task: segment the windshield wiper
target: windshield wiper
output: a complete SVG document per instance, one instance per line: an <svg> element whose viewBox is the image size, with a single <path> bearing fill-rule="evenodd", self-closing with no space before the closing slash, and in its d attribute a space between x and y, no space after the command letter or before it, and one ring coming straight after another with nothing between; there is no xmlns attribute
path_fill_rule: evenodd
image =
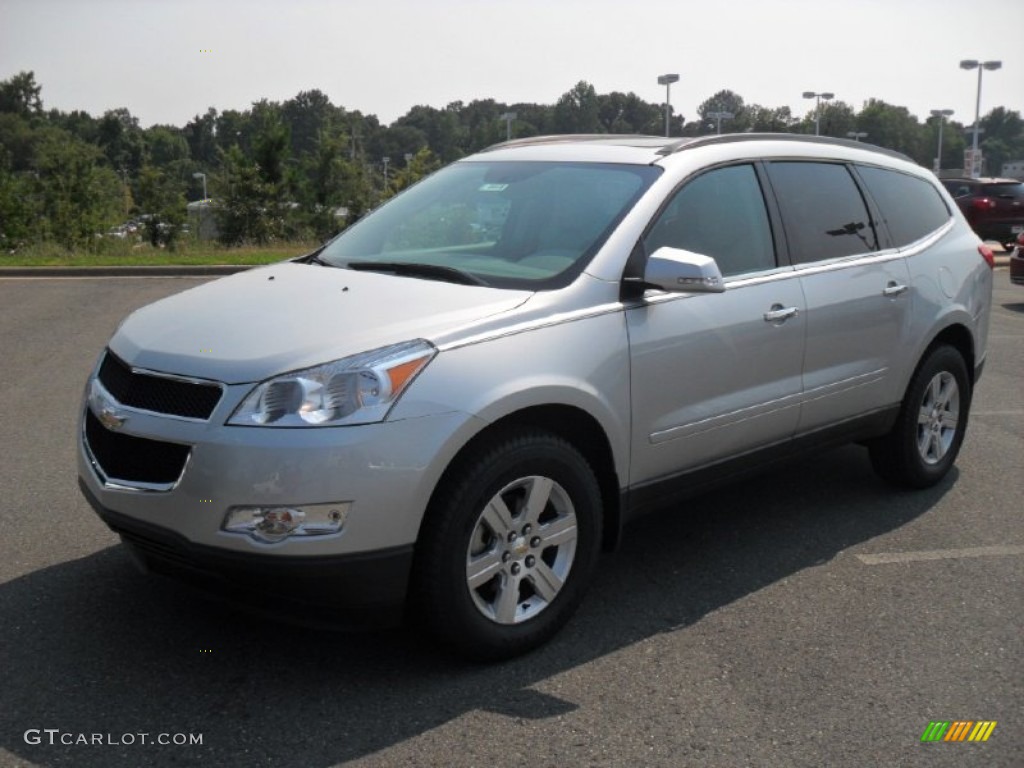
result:
<svg viewBox="0 0 1024 768"><path fill-rule="evenodd" d="M362 271L369 271L390 272L401 276L420 277L439 280L468 285L488 286L487 282L473 274L453 267L422 263L374 261L354 261L346 264L346 268Z"/></svg>
<svg viewBox="0 0 1024 768"><path fill-rule="evenodd" d="M322 266L335 266L320 258L319 255L326 249L326 243L311 252L292 260L297 263L316 264Z"/></svg>

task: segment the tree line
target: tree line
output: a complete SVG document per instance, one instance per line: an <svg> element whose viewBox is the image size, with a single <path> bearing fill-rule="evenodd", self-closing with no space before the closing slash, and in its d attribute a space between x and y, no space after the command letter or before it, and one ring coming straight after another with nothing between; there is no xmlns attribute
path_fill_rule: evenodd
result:
<svg viewBox="0 0 1024 768"><path fill-rule="evenodd" d="M186 221L186 202L203 198L204 180L221 241L227 245L292 239L325 240L391 195L445 164L504 140L508 131L515 138L561 133L664 134L664 107L631 93L598 94L593 85L581 80L551 105L526 103L508 104L489 99L453 102L442 108L416 105L390 125L382 125L376 116L336 105L320 90L303 91L283 102L258 101L245 111L209 109L180 127L159 124L144 129L126 107L95 117L83 111L46 110L33 72L22 72L0 83L0 247L5 252L48 241L69 249L96 249L108 228L134 218L142 222L146 239L154 245L174 247ZM932 168L937 148L938 118L920 121L905 108L871 98L858 110L843 101L824 102L819 117L821 135L841 137L860 132L867 142L903 152L922 165ZM815 133L815 109L799 117L788 108L749 104L731 90L722 90L704 101L691 121L672 113L669 128L674 136L700 136L717 131ZM997 176L1004 161L1024 158L1024 124L1019 113L997 106L980 120L987 173ZM970 139L962 122L948 121L943 128L942 168L960 168ZM730 118L711 117L724 111Z"/></svg>

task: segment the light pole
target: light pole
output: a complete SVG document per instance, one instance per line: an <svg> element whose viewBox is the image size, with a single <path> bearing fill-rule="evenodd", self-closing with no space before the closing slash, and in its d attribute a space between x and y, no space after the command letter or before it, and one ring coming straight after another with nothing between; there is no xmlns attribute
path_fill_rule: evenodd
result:
<svg viewBox="0 0 1024 768"><path fill-rule="evenodd" d="M516 119L517 115L515 112L505 112L498 117L506 122L506 141L511 141L511 128L512 122Z"/></svg>
<svg viewBox="0 0 1024 768"><path fill-rule="evenodd" d="M816 100L815 115L815 135L820 135L820 104L821 100L827 101L833 99L836 94L829 92L819 92L806 91L802 94L805 99L813 98Z"/></svg>
<svg viewBox="0 0 1024 768"><path fill-rule="evenodd" d="M203 186L203 198L200 204L198 220L198 230L196 234L197 239L202 239L203 211L206 204L207 196L207 178L205 173L201 172L194 172L192 177L197 179L201 178Z"/></svg>
<svg viewBox="0 0 1024 768"><path fill-rule="evenodd" d="M382 156L383 168L383 179L384 193L387 194L388 182L388 168L390 161L390 156Z"/></svg>
<svg viewBox="0 0 1024 768"><path fill-rule="evenodd" d="M666 89L665 114L665 136L670 137L670 115L671 111L670 94L670 87L672 83L679 81L680 77L678 74L665 74L658 76L657 80L658 84L665 85Z"/></svg>
<svg viewBox="0 0 1024 768"><path fill-rule="evenodd" d="M976 114L974 124L972 151L971 176L976 179L980 174L979 164L977 160L979 139L980 107L982 76L983 70L996 70L1001 68L1003 62L995 60L980 62L976 60L960 60L959 67L966 70L978 69L978 78L976 100Z"/></svg>
<svg viewBox="0 0 1024 768"><path fill-rule="evenodd" d="M949 109L931 109L930 114L939 119L938 141L937 153L935 161L934 170L936 174L941 170L943 135L943 130L945 118L953 114L955 110Z"/></svg>
<svg viewBox="0 0 1024 768"><path fill-rule="evenodd" d="M726 111L716 111L707 113L707 117L716 120L716 134L721 134L721 123L722 119L731 119L735 116L733 113Z"/></svg>
<svg viewBox="0 0 1024 768"><path fill-rule="evenodd" d="M848 138L852 138L859 143L860 139L868 137L868 133L864 132L850 131L846 134Z"/></svg>

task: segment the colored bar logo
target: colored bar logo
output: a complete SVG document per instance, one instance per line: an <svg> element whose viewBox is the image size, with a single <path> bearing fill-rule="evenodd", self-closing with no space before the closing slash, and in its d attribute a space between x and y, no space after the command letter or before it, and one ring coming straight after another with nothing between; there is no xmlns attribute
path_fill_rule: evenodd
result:
<svg viewBox="0 0 1024 768"><path fill-rule="evenodd" d="M997 725L997 721L930 721L921 737L921 742L960 742L964 741L979 742L987 741Z"/></svg>

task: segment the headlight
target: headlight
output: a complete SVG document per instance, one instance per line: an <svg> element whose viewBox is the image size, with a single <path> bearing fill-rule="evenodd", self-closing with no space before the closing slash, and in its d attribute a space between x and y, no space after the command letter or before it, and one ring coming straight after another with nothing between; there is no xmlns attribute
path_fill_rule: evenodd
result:
<svg viewBox="0 0 1024 768"><path fill-rule="evenodd" d="M386 347L306 369L284 374L259 384L238 407L227 422L232 425L289 427L334 426L376 422L382 420L406 387L436 354L436 349L426 340L416 340Z"/></svg>

